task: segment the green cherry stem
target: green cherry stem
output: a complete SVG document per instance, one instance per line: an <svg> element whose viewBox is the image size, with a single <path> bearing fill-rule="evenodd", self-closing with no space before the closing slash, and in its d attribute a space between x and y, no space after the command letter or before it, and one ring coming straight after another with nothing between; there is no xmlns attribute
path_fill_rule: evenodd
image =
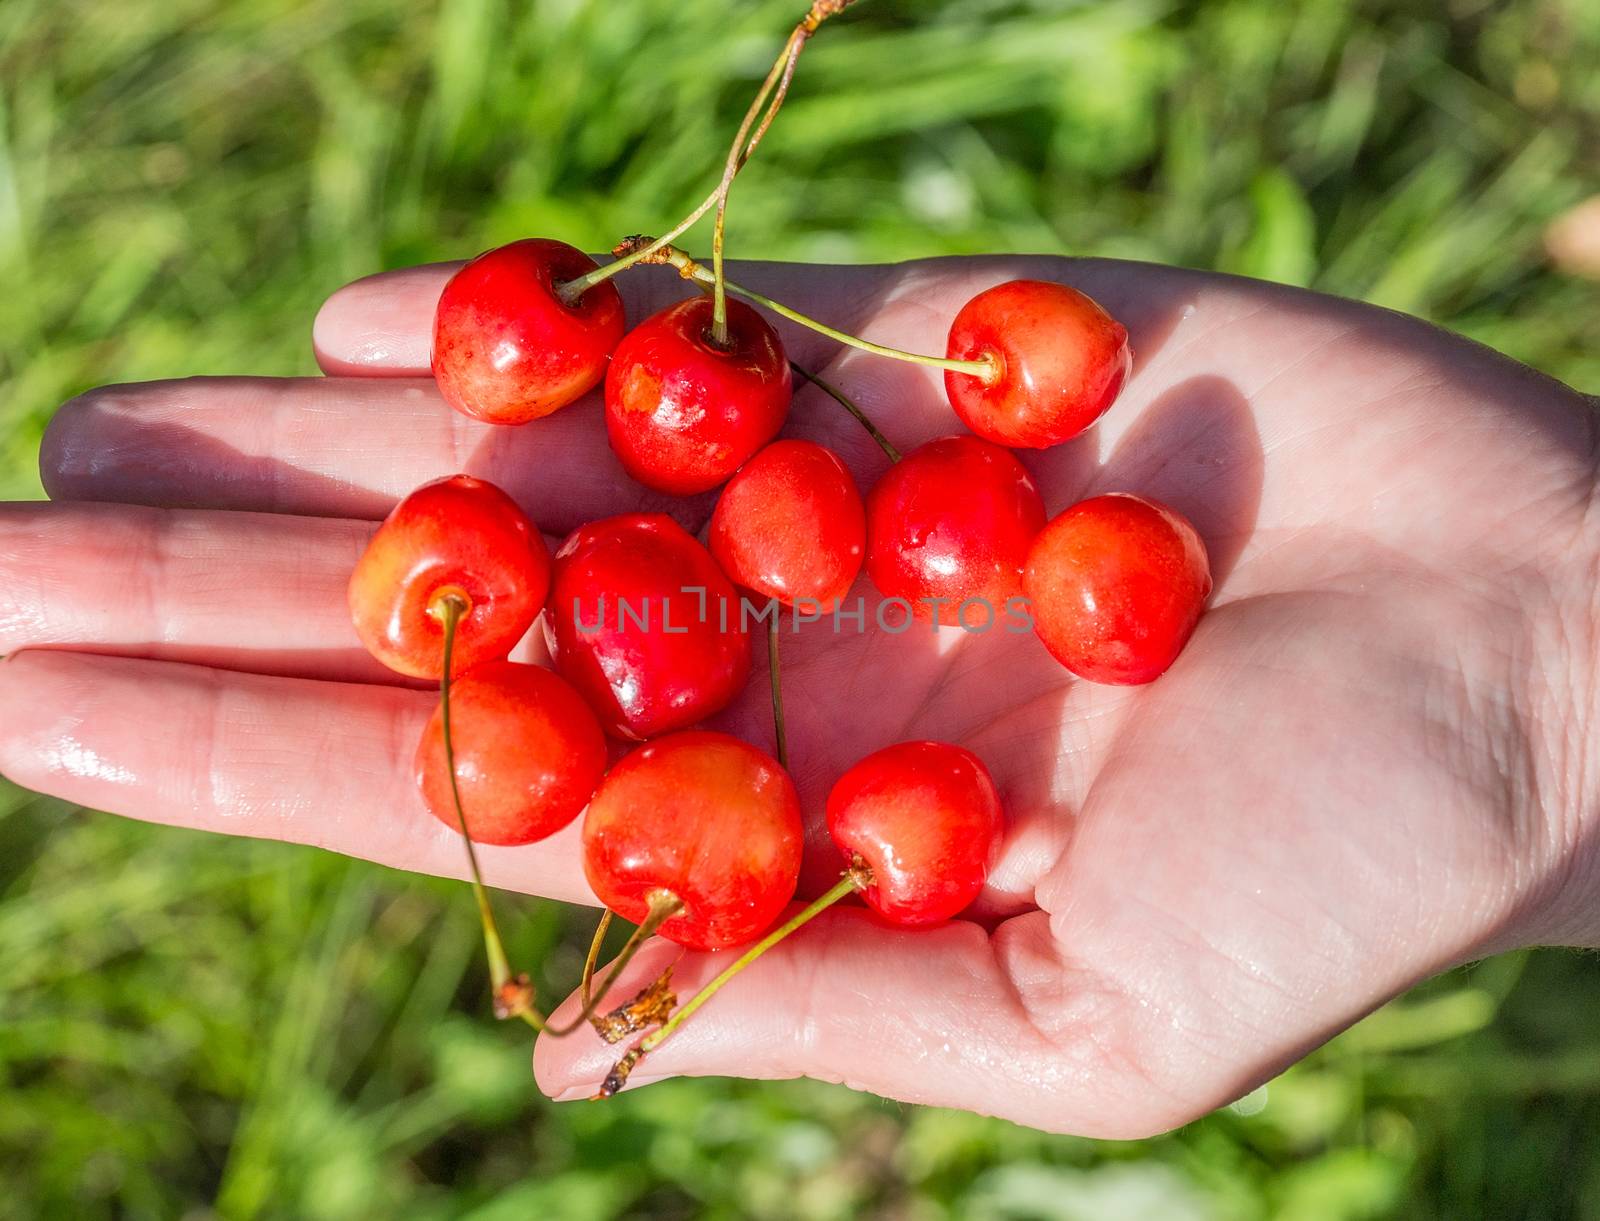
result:
<svg viewBox="0 0 1600 1221"><path fill-rule="evenodd" d="M646 917L630 936L599 988L593 995L584 995L581 1011L570 1021L561 1026L547 1025L543 1031L550 1037L564 1037L583 1027L598 1010L604 999L636 953L664 922L682 909L682 903L676 896L665 890L651 890L646 897L648 905ZM592 955L597 949L598 936L591 948Z"/></svg>
<svg viewBox="0 0 1600 1221"><path fill-rule="evenodd" d="M714 285L711 342L721 348L728 345L726 286L723 276L723 255L727 201L734 179L761 136L751 137L751 129L768 99L772 99L760 126L760 135L764 135L783 100L782 94L772 97L781 80L785 94L800 52L808 36L801 25L791 34L743 119L727 156L722 177L715 192L716 208L713 232Z"/></svg>
<svg viewBox="0 0 1600 1221"><path fill-rule="evenodd" d="M842 406L860 423L891 462L899 462L903 455L885 436L858 405L840 389L791 360L790 367L794 373L822 390Z"/></svg>
<svg viewBox="0 0 1600 1221"><path fill-rule="evenodd" d="M643 1040L640 1046L644 1054L653 1051L669 1038L691 1016L737 975L773 947L845 897L871 884L871 874L862 864L849 869L834 886L759 941L710 981L657 1030Z"/></svg>
<svg viewBox="0 0 1600 1221"><path fill-rule="evenodd" d="M513 973L498 930L489 895L483 882L475 848L468 832L456 771L451 714L451 692L454 646L460 621L471 607L465 592L448 587L433 596L426 612L443 627L443 663L440 687L442 732L453 801L471 873L471 883L478 906L489 966L495 1016L503 1020L518 1017L537 1030L545 1029L545 1021L533 1004L533 990L527 975Z"/></svg>
<svg viewBox="0 0 1600 1221"><path fill-rule="evenodd" d="M876 426L862 408L840 389L820 376L806 369L791 359L788 363L793 374L813 384L835 400L860 423L892 463L897 463L904 457L901 453ZM652 261L671 262L670 255L656 254ZM712 290L703 282L695 280L702 291L708 293ZM629 240L633 242L649 241L644 236ZM628 249L630 244L625 243L618 249Z"/></svg>
<svg viewBox="0 0 1600 1221"><path fill-rule="evenodd" d="M553 1027L534 1005L534 992L528 976L512 972L468 829L456 771L451 706L451 692L455 642L461 620L470 611L470 601L463 591L450 586L434 594L426 611L443 629L443 660L440 687L442 733L453 802L468 861L489 964L495 1016L502 1019L519 1018L538 1031L557 1037L568 1035L588 1022L640 947L682 906L680 899L664 890L654 890L647 895L648 908L645 920L632 933L597 991L593 990L594 968L613 914L608 909L602 917L590 945L583 972L581 1011L570 1023Z"/></svg>
<svg viewBox="0 0 1600 1221"><path fill-rule="evenodd" d="M713 208L718 208L716 249L720 252L727 194L733 179L748 161L765 136L787 94L801 49L822 23L857 0L814 0L810 11L789 38L746 113L734 141L720 183L693 211L650 245L631 250L583 276L558 286L556 292L569 307L575 307L587 290L636 264L644 262L691 228ZM726 343L725 295L714 306L714 317L722 318L721 343ZM750 130L758 115L761 122Z"/></svg>
<svg viewBox="0 0 1600 1221"><path fill-rule="evenodd" d="M687 217L650 245L634 250L575 279L556 286L556 294L570 308L575 308L582 297L591 288L634 265L644 262L690 228L717 204L718 196L715 190Z"/></svg>
<svg viewBox="0 0 1600 1221"><path fill-rule="evenodd" d="M786 97L794 75L799 55L809 37L814 34L823 22L858 1L856 0L814 0L811 9L794 32L801 35L800 43L786 57L782 76L778 83L775 97L763 116L760 124L751 137L746 159L764 137Z"/></svg>
<svg viewBox="0 0 1600 1221"><path fill-rule="evenodd" d="M781 633L782 606L773 612L768 631L769 673L777 761L785 770L789 768L785 720L781 686L779 637Z"/></svg>
<svg viewBox="0 0 1600 1221"><path fill-rule="evenodd" d="M879 356L907 363L975 376L987 382L999 375L999 367L993 359L960 360L915 353L882 345L839 330L755 291L729 281L725 281L727 289L793 322L824 335L842 344ZM677 268L682 277L700 284L715 286L715 277L713 272L681 250L670 245L656 245L651 261L667 263Z"/></svg>
<svg viewBox="0 0 1600 1221"><path fill-rule="evenodd" d="M594 973L603 944L613 918L612 910L605 908L597 925L584 964L580 989L581 1002L585 1007L590 1003Z"/></svg>
<svg viewBox="0 0 1600 1221"><path fill-rule="evenodd" d="M596 1098L608 1098L621 1090L631 1072L643 1058L671 1037L679 1027L737 975L773 947L851 893L864 889L872 883L872 873L858 857L835 885L751 947L704 986L655 1031L640 1041L615 1064L602 1084Z"/></svg>
<svg viewBox="0 0 1600 1221"><path fill-rule="evenodd" d="M807 14L791 33L781 53L748 111L731 148L718 189L713 236L713 316L711 338L713 343L724 346L728 343L726 299L727 285L724 273L725 226L728 197L735 177L769 130L788 94L801 52L824 21L842 11L857 0L814 0ZM753 134L749 131L763 103L768 103Z"/></svg>

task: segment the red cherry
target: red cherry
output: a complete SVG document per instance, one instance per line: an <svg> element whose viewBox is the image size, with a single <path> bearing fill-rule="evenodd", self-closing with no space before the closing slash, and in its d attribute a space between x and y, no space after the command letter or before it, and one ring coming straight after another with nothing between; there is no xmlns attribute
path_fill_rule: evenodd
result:
<svg viewBox="0 0 1600 1221"><path fill-rule="evenodd" d="M683 908L659 928L663 936L691 948L709 951L748 941L769 927L793 895L797 883L803 839L797 794L787 773L764 752L726 734L692 731L669 735L632 751L611 770L591 800L583 826L584 866L589 885L606 905L635 924L645 919L651 891L666 891L679 900Z"/></svg>
<svg viewBox="0 0 1600 1221"><path fill-rule="evenodd" d="M892 745L861 760L841 777L828 796L826 811L829 834L848 858L861 857L872 871L872 884L862 891L867 902L888 920L901 925L923 925L950 919L971 904L982 890L1003 830L1001 803L987 768L973 753L959 747L929 740Z"/></svg>
<svg viewBox="0 0 1600 1221"><path fill-rule="evenodd" d="M442 675L444 626L430 611L441 593L456 592L467 600L455 644L454 668L458 673L486 661L503 659L528 630L544 604L550 577L550 558L541 534L516 504L494 485L469 476L457 475L426 484L403 499L379 529L356 564L349 583L348 601L356 630L366 648L386 666L408 676L437 679Z"/></svg>
<svg viewBox="0 0 1600 1221"><path fill-rule="evenodd" d="M458 786L469 837L477 843L518 846L542 839L563 828L584 809L605 771L608 750L599 723L577 692L557 675L538 666L492 661L454 680L451 686L451 724ZM460 831L444 744L441 706L426 725L415 758L418 783L429 810L447 826Z"/></svg>
<svg viewBox="0 0 1600 1221"><path fill-rule="evenodd" d="M605 380L606 427L612 448L631 477L656 490L683 495L706 491L722 483L782 428L793 393L790 368L778 335L756 311L741 302L728 302L728 346L720 347L711 340L712 303L703 297L672 305L639 324L619 345Z"/></svg>
<svg viewBox="0 0 1600 1221"><path fill-rule="evenodd" d="M945 374L947 396L958 415L977 435L1009 447L1045 448L1076 437L1098 420L1117 398L1131 370L1132 356L1127 330L1091 298L1071 288L1050 282L1020 280L1001 284L974 297L958 313L949 333L947 356L954 359L995 361L999 368L991 379L951 371Z"/></svg>
<svg viewBox="0 0 1600 1221"><path fill-rule="evenodd" d="M720 495L710 526L709 548L723 570L738 584L790 606L798 600L812 600L831 611L849 589L859 571L865 545L865 514L861 497L844 463L830 450L808 441L784 440L765 447L737 472Z"/></svg>
<svg viewBox="0 0 1600 1221"><path fill-rule="evenodd" d="M461 268L446 284L436 309L431 367L441 394L452 407L474 418L501 425L520 424L554 413L594 388L605 374L608 358L622 338L625 326L622 299L610 280L590 288L571 306L558 295L558 286L594 270L597 263L572 246L550 239L523 239L482 254Z"/></svg>
<svg viewBox="0 0 1600 1221"><path fill-rule="evenodd" d="M937 611L938 622L949 625L960 623L961 604L974 599L986 605L980 610L967 612L968 626L997 621L1010 599L1021 596L1021 570L1031 542L1045 521L1043 502L1028 472L1011 452L971 435L958 435L930 441L894 465L872 490L867 501L868 543L866 570L884 597L907 599L918 619L932 619L936 611L928 599L943 599Z"/></svg>
<svg viewBox="0 0 1600 1221"><path fill-rule="evenodd" d="M639 514L613 517L585 525L568 537L556 553L551 596L544 624L547 643L558 670L581 692L609 731L625 738L647 738L692 724L726 707L742 690L751 668L750 643L736 591L706 549L668 516Z"/></svg>
<svg viewBox="0 0 1600 1221"><path fill-rule="evenodd" d="M1081 501L1053 519L1039 536L1028 557L1024 580L1036 631L1054 657L1075 674L1095 682L1122 685L1147 684L1168 669L1184 647L1197 624L1212 586L1205 546L1191 524L1179 513L1153 501L1127 494L1109 494Z"/></svg>

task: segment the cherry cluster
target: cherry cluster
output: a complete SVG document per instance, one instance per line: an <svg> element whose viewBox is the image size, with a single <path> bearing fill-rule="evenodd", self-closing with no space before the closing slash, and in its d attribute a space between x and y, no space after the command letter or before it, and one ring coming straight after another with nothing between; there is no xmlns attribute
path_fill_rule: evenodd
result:
<svg viewBox="0 0 1600 1221"><path fill-rule="evenodd" d="M416 778L428 809L464 836L486 936L497 1013L559 1035L588 1024L612 1043L654 1028L621 1057L601 1093L618 1090L630 1069L750 961L831 904L855 893L891 924L922 927L959 915L982 891L1004 827L1000 798L983 761L956 744L908 741L866 756L835 782L825 809L842 871L838 884L785 921L802 865L801 803L786 769L775 613L768 641L778 757L727 734L695 728L739 697L752 674L752 648L740 591L786 606L837 607L864 569L873 585L927 622L962 625L966 607L1023 600L1043 645L1071 673L1098 683L1147 684L1173 664L1195 627L1212 586L1205 549L1193 527L1172 509L1131 494L1097 495L1048 520L1038 489L1012 448L1044 449L1078 437L1113 405L1132 369L1128 331L1088 296L1060 284L1020 279L980 292L955 315L944 357L896 351L841 332L726 280L721 241L729 187L777 112L805 41L850 0L817 0L790 38L739 131L716 192L663 239L630 238L605 267L562 241L518 240L467 263L446 285L436 311L432 369L445 402L477 420L518 427L570 406L602 384L607 437L627 473L646 487L681 496L722 488L704 545L668 515L631 513L584 524L551 553L538 528L502 490L464 474L435 481L406 496L376 533L349 582L350 611L365 647L399 674L440 681L441 699L416 751ZM773 324L729 291L859 349L943 369L950 406L967 429L900 455L842 390L823 387L862 421L894 463L864 499L840 457L814 442L780 439L798 375ZM511 972L479 874L473 844L526 845L554 834L581 815L584 873L606 910L584 971L581 1014L560 1028L538 1011L527 977ZM623 1005L601 1014L601 1001L638 946L652 933L698 951L750 948L680 1008L668 972ZM666 263L703 291L628 328L613 275L642 263ZM597 988L594 964L612 911L639 926ZM717 225L709 270L671 242L714 206ZM507 660L537 622L554 669ZM608 738L636 744L613 763Z"/></svg>

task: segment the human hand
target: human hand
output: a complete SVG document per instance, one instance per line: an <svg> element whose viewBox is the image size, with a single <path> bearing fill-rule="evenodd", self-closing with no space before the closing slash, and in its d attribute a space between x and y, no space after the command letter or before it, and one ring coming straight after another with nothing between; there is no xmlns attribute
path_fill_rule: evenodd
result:
<svg viewBox="0 0 1600 1221"><path fill-rule="evenodd" d="M1581 396L1463 340L1370 307L1247 281L1131 264L984 258L871 269L742 267L734 278L875 340L935 352L958 306L984 285L1025 274L1073 282L1129 324L1138 359L1126 393L1091 435L1028 461L1052 512L1093 491L1136 490L1180 508L1206 537L1218 583L1210 611L1175 668L1147 689L1102 688L1070 679L1029 635L835 630L824 620L784 643L785 684L794 775L814 825L831 781L865 752L907 737L936 737L973 748L992 768L1012 820L1002 855L972 919L916 934L887 929L861 909L835 909L751 969L646 1062L633 1079L708 1073L837 1079L898 1098L965 1107L1056 1130L1129 1137L1172 1126L1231 1099L1410 983L1464 959L1526 943L1600 943L1600 831L1592 755L1600 533L1595 415ZM362 281L332 298L315 330L326 380L196 380L97 391L64 408L47 436L42 464L55 504L0 511L0 649L30 650L0 668L0 768L28 786L138 817L306 842L427 872L458 873L460 843L420 807L408 775L412 746L433 701L365 659L344 614L343 583L376 518L415 484L458 469L483 475L515 494L548 531L630 508L666 509L698 528L711 500L665 501L621 476L592 403L519 430L492 430L447 411L425 378L431 306L449 269L425 268ZM957 428L935 374L862 357L785 327L792 356L843 385L902 449ZM491 883L585 902L575 827L540 846L481 852ZM867 488L886 463L857 425L815 389L800 389L787 432L834 446ZM580 1036L539 1045L539 1082L558 1097L592 1094L615 1052ZM770 738L765 691L753 690L718 722L760 745ZM673 276L624 276L634 319L685 291ZM675 971L681 995L721 963L691 954ZM624 988L660 970L670 946L644 952ZM810 883L835 866L819 834Z"/></svg>

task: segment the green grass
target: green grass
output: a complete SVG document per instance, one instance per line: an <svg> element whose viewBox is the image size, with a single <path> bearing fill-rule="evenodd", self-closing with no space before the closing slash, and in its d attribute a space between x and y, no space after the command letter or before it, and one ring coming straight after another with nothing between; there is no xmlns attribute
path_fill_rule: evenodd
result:
<svg viewBox="0 0 1600 1221"><path fill-rule="evenodd" d="M956 1113L910 1109L818 1084L671 1083L601 1107L545 1105L530 1086L525 1033L487 1022L472 908L459 888L301 850L136 826L6 790L0 803L0 1217L372 1217L1175 1218L1600 1217L1600 970L1591 956L1513 955L1436 981L1372 1018L1242 1104L1165 1138L1128 1145L1053 1138ZM997 249L1104 253L1236 270L1359 296L1433 317L1590 390L1600 390L1600 322L1593 285L1559 277L1540 258L1540 227L1600 178L1600 28L1592 0L1397 2L870 0L825 32L805 58L793 103L739 189L729 239L740 256L858 260ZM36 496L39 431L61 399L98 382L209 372L310 372L308 322L321 296L344 280L384 266L461 255L525 232L552 233L594 248L677 217L706 190L723 141L800 0L3 0L0 24L0 472L6 495ZM524 903L509 920L518 959L543 962L547 993L573 978L584 931L560 909Z"/></svg>

